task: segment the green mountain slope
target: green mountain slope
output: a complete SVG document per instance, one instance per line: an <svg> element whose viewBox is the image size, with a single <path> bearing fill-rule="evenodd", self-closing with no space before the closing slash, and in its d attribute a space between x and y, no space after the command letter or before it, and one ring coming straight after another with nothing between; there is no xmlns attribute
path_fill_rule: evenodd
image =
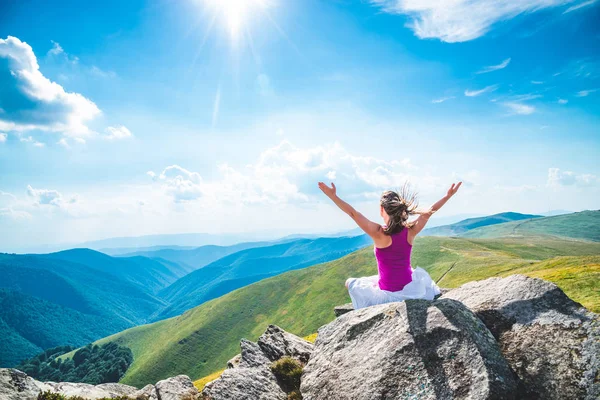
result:
<svg viewBox="0 0 600 400"><path fill-rule="evenodd" d="M115 275L77 263L43 256L28 255L0 254L0 290L4 289L0 316L3 321L0 328L0 337L9 339L0 341L0 366L12 366L21 359L29 357L49 347L68 344L77 346L138 324L147 322L147 318L165 305L163 301L155 297L145 288Z"/></svg>
<svg viewBox="0 0 600 400"><path fill-rule="evenodd" d="M137 286L148 290L154 294L188 273L190 270L176 263L170 262L162 262L158 260L140 256L126 257L112 257L97 251L87 249L73 249L69 250L43 255L44 259L62 260L80 264L98 271L104 273L116 276Z"/></svg>
<svg viewBox="0 0 600 400"><path fill-rule="evenodd" d="M594 210L554 216L521 221L517 221L474 229L459 235L463 237L478 238L492 238L513 236L517 237L534 235L562 237L596 241L600 241L600 210Z"/></svg>
<svg viewBox="0 0 600 400"><path fill-rule="evenodd" d="M85 314L76 310L21 293L12 290L0 289L0 336L3 340L0 344L0 367L14 366L23 359L31 357L48 348L60 345L82 346L98 338L119 330L127 328L128 324L114 320L109 320L103 316Z"/></svg>
<svg viewBox="0 0 600 400"><path fill-rule="evenodd" d="M246 243L241 243L229 246L207 245L192 249L162 249L147 251L137 251L121 255L119 257L142 256L154 259L167 260L187 267L189 272L198 269L211 263L221 258L240 251L252 248L267 246L271 242L250 242Z"/></svg>
<svg viewBox="0 0 600 400"><path fill-rule="evenodd" d="M244 250L222 258L210 264L187 275L158 294L171 305L159 313L155 319L161 319L180 314L186 310L233 290L248 284L289 270L302 268L322 262L333 260L349 253L366 245L370 240L366 235L354 237L307 239L300 239L274 245Z"/></svg>
<svg viewBox="0 0 600 400"><path fill-rule="evenodd" d="M494 225L514 221L537 218L542 217L539 215L524 214L512 212L506 212L488 216L466 219L453 224L440 226L426 229L420 234L423 236L456 236L474 229L486 226Z"/></svg>
<svg viewBox="0 0 600 400"><path fill-rule="evenodd" d="M282 274L242 288L190 310L180 316L127 330L101 340L97 343L114 342L131 348L135 360L121 382L140 386L166 377L184 373L195 379L223 368L227 360L239 351L239 340L243 337L254 340L264 331L266 325L272 323L301 336L315 332L317 328L333 319L333 306L350 301L343 283L350 276L376 275L376 265L370 246L335 261ZM413 264L426 268L441 286L454 287L472 280L514 273L541 274L558 284L572 297L599 312L600 306L594 296L600 289L600 243L571 241L548 238L506 239L489 240L439 237L424 237L417 240L414 247Z"/></svg>
<svg viewBox="0 0 600 400"><path fill-rule="evenodd" d="M70 284L71 288L81 297L83 297L82 303L86 304L90 313L102 315L120 320L131 325L145 322L147 317L160 308L164 307L164 302L154 296L146 289L107 273L101 273L97 270L78 263L39 256L0 254L0 274L3 275L16 268L28 268L28 274L19 275L19 281L13 289L19 290L51 272ZM38 292L29 292L28 294L48 300L56 293L54 287L43 285ZM69 302L68 306L77 308L78 300ZM0 283L0 287L6 287L4 278Z"/></svg>

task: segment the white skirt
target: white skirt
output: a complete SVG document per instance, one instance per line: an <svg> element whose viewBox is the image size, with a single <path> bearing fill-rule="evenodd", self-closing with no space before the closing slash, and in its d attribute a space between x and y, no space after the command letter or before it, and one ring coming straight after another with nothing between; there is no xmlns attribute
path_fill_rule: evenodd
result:
<svg viewBox="0 0 600 400"><path fill-rule="evenodd" d="M424 269L418 267L413 269L412 276L412 281L405 286L402 290L394 292L387 291L380 289L378 283L379 275L357 278L350 278L346 281L354 309L358 309L379 304L403 301L409 299L420 299L433 300L435 296L441 293L439 288Z"/></svg>

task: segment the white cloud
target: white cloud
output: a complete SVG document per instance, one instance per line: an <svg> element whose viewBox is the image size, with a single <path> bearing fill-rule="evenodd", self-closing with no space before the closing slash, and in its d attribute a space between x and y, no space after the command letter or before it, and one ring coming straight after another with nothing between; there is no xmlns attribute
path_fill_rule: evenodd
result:
<svg viewBox="0 0 600 400"><path fill-rule="evenodd" d="M46 145L43 143L38 141L31 136L27 136L29 137L22 137L20 138L20 142L27 143L31 143L33 146L38 147L43 147Z"/></svg>
<svg viewBox="0 0 600 400"><path fill-rule="evenodd" d="M437 104L442 103L448 100L453 99L456 97L454 96L447 96L449 97L444 97L432 100L432 103Z"/></svg>
<svg viewBox="0 0 600 400"><path fill-rule="evenodd" d="M548 175L547 186L554 187L556 188L562 186L571 186L575 185L580 186L591 186L599 183L599 179L595 175L589 174L576 174L571 171L563 171L558 168L549 168Z"/></svg>
<svg viewBox="0 0 600 400"><path fill-rule="evenodd" d="M56 143L67 149L70 149L71 147L68 143L66 139L67 138L62 138Z"/></svg>
<svg viewBox="0 0 600 400"><path fill-rule="evenodd" d="M59 192L55 190L41 189L35 189L30 185L28 185L27 188L28 195L33 198L36 204L43 205L47 205L60 206L63 201L63 197Z"/></svg>
<svg viewBox="0 0 600 400"><path fill-rule="evenodd" d="M91 66L93 67L89 68L89 73L94 76L107 79L114 78L116 77L116 73L113 71L105 71L96 66Z"/></svg>
<svg viewBox="0 0 600 400"><path fill-rule="evenodd" d="M565 10L563 14L566 14L579 9L595 4L598 1L596 0L589 0L570 7L566 10Z"/></svg>
<svg viewBox="0 0 600 400"><path fill-rule="evenodd" d="M176 165L168 167L159 175L151 171L146 174L159 184L163 191L178 203L202 199L210 203L269 204L280 204L290 202L305 203L318 194L317 182L325 179L330 181L335 179L337 183L348 196L363 198L373 192L378 192L386 188L398 187L411 178L411 172L415 170L408 159L388 161L370 157L355 156L349 153L337 143L329 146L320 146L312 148L298 148L286 140L277 145L264 151L255 163L241 168L235 168L226 164L219 166L221 176L213 180L205 180L198 174Z"/></svg>
<svg viewBox="0 0 600 400"><path fill-rule="evenodd" d="M558 105L559 104L563 105L568 103L568 100L566 99L558 99L557 103L558 101Z"/></svg>
<svg viewBox="0 0 600 400"><path fill-rule="evenodd" d="M488 66L483 68L477 72L475 73L480 74L487 73L499 70L506 68L509 64L512 58L508 58L501 62L500 64L496 65Z"/></svg>
<svg viewBox="0 0 600 400"><path fill-rule="evenodd" d="M0 143L5 143L7 140L7 134L5 133L0 133Z"/></svg>
<svg viewBox="0 0 600 400"><path fill-rule="evenodd" d="M52 40L51 41L51 42L53 45L52 49L48 51L48 54L51 55L58 55L66 53L64 51L64 50L60 44Z"/></svg>
<svg viewBox="0 0 600 400"><path fill-rule="evenodd" d="M48 56L50 56L63 59L67 62L73 65L77 65L79 63L79 59L77 56L73 56L67 53L58 42L51 40L53 47L47 52Z"/></svg>
<svg viewBox="0 0 600 400"><path fill-rule="evenodd" d="M575 0L421 0L369 0L387 13L407 15L410 20L407 25L421 39L435 38L445 42L463 42L475 39L484 35L497 23L511 19L519 15L536 12L540 10L570 4Z"/></svg>
<svg viewBox="0 0 600 400"><path fill-rule="evenodd" d="M203 196L203 179L198 173L190 171L177 165L173 165L164 169L160 175L155 174L153 171L148 171L147 173L153 180L161 183L166 193L171 196L177 202L181 202L195 200Z"/></svg>
<svg viewBox="0 0 600 400"><path fill-rule="evenodd" d="M109 140L119 140L131 138L133 137L133 135L129 129L124 126L120 126L112 127L108 127L106 130L107 134L104 137Z"/></svg>
<svg viewBox="0 0 600 400"><path fill-rule="evenodd" d="M539 85L544 84L544 83L545 82L541 81L532 80L531 83L535 85Z"/></svg>
<svg viewBox="0 0 600 400"><path fill-rule="evenodd" d="M588 90L583 90L576 93L576 96L579 97L586 97L591 94L596 92L600 89L590 89Z"/></svg>
<svg viewBox="0 0 600 400"><path fill-rule="evenodd" d="M505 107L509 108L512 113L522 115L528 115L533 114L536 110L534 106L532 106L520 103L514 102L505 102L503 103L502 103Z"/></svg>
<svg viewBox="0 0 600 400"><path fill-rule="evenodd" d="M17 38L10 36L6 39L0 39L0 59L6 60L0 69L0 79L6 83L0 91L0 106L5 110L0 116L0 129L17 131L21 132L36 129L47 131L60 132L68 136L77 137L88 136L94 133L85 124L102 113L93 102L80 94L66 92L61 85L51 81L40 72L36 57L31 47Z"/></svg>
<svg viewBox="0 0 600 400"><path fill-rule="evenodd" d="M498 87L498 85L491 85L479 90L465 90L464 95L470 97L475 97L485 93L491 92L495 91Z"/></svg>

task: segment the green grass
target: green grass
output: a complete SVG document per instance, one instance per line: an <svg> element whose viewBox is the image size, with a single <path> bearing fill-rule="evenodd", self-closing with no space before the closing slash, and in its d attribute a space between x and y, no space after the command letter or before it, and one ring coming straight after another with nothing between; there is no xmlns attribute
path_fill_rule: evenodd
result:
<svg viewBox="0 0 600 400"><path fill-rule="evenodd" d="M207 383L211 382L216 379L219 378L224 371L224 368L213 373L195 381L194 380L194 385L200 392L203 390Z"/></svg>
<svg viewBox="0 0 600 400"><path fill-rule="evenodd" d="M268 324L276 324L288 331L303 337L315 333L318 328L334 319L333 307L350 301L343 283L347 278L377 274L371 246L335 261L287 273L258 282L201 305L177 317L129 329L96 342L101 343L112 341L131 348L135 360L120 382L140 387L177 374L186 374L195 380L222 369L228 360L239 352L239 339L257 340ZM412 264L424 267L442 287L455 287L469 281L495 276L504 276L515 272L543 277L556 283L570 296L592 309L598 310L598 258L600 254L600 243L535 237L524 239L510 238L493 240L439 237L426 237L416 240Z"/></svg>

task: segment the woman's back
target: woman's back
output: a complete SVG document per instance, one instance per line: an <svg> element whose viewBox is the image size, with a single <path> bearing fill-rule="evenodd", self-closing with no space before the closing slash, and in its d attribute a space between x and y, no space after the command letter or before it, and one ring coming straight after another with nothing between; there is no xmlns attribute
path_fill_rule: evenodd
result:
<svg viewBox="0 0 600 400"><path fill-rule="evenodd" d="M398 233L391 235L392 242L391 245L385 248L379 248L375 247L374 251L377 262L379 274L379 285L380 289L393 292L401 290L412 280L412 270L410 261L412 246L408 241L408 229L404 228Z"/></svg>

